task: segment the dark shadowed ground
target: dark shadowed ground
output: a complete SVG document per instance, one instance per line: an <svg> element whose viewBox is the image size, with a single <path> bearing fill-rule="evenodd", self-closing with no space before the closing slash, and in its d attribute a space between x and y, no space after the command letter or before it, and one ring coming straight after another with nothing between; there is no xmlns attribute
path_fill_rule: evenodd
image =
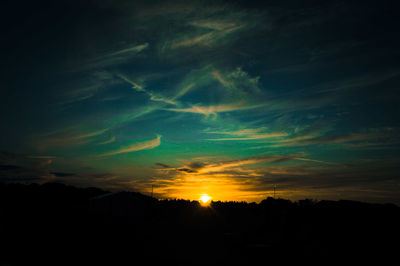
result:
<svg viewBox="0 0 400 266"><path fill-rule="evenodd" d="M268 198L259 204L236 202L214 202L208 207L201 207L198 202L179 200L160 201L138 193L129 192L111 193L95 188L82 189L53 183L41 185L0 184L0 265L194 265L268 265L289 264L294 265L304 262L321 265L359 265L374 263L378 265L398 265L400 208L392 204L372 204L350 201L319 201L305 200L294 203L287 200Z"/></svg>

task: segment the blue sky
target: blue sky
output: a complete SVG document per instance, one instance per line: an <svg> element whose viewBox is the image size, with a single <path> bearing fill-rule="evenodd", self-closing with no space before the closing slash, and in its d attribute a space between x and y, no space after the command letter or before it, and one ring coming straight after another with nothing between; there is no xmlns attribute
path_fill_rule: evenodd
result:
<svg viewBox="0 0 400 266"><path fill-rule="evenodd" d="M79 186L96 186L112 190L132 190L149 193L153 184L157 197L196 199L206 193L216 200L259 201L271 195L275 184L280 197L296 200L304 198L331 199L351 199L375 202L399 202L399 84L400 80L398 22L394 2L360 4L355 1L332 1L300 3L296 1L274 1L263 3L249 1L128 1L63 2L21 6L8 4L4 39L1 95L0 178L7 182L62 182Z"/></svg>

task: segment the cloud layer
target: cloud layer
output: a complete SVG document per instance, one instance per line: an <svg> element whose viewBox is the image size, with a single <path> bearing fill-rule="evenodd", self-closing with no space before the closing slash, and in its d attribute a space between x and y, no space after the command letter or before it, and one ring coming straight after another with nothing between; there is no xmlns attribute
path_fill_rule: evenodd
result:
<svg viewBox="0 0 400 266"><path fill-rule="evenodd" d="M154 139L148 141L140 142L124 147L114 151L103 153L99 156L109 156L123 153L134 152L142 150L152 149L158 147L161 143L161 135L156 135L158 136Z"/></svg>
<svg viewBox="0 0 400 266"><path fill-rule="evenodd" d="M22 11L6 20L19 22L2 31L5 40L0 97L0 151L1 178L11 180L60 181L73 184L147 192L152 185L158 186L158 196L197 199L199 193L213 194L214 199L259 201L269 195L272 186L277 185L282 197L294 199L304 196L334 199L345 197L381 201L398 199L398 157L400 146L399 92L400 74L398 59L397 15L387 10L398 10L393 3L357 4L353 1L311 1L300 5L294 1L251 1L171 0L154 3L147 1L82 1L72 4L59 0L54 5L55 12L47 12L39 5L31 5L28 14L36 14L35 20Z"/></svg>

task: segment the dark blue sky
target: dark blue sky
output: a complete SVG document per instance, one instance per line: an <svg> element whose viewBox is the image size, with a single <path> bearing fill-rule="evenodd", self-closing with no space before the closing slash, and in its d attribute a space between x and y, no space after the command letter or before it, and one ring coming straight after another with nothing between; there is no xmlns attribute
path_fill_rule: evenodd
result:
<svg viewBox="0 0 400 266"><path fill-rule="evenodd" d="M376 202L400 202L399 151L399 122L400 40L398 36L399 20L395 1L261 1L66 1L49 2L7 3L3 5L2 64L0 104L2 132L0 139L0 181L37 182L59 181L80 186L97 186L114 190L135 190L147 193L154 184L157 196L196 199L205 194L217 200L237 200L258 201L270 195L274 185L278 186L279 196L294 200L307 197L322 199L352 199Z"/></svg>

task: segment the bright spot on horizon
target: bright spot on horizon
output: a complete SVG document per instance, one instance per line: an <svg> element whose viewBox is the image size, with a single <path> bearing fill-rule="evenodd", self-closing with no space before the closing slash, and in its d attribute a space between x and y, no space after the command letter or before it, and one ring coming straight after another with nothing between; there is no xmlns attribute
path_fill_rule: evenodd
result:
<svg viewBox="0 0 400 266"><path fill-rule="evenodd" d="M200 198L199 200L201 201L202 205L204 205L208 204L211 199L211 197L209 195L205 194L203 194Z"/></svg>

